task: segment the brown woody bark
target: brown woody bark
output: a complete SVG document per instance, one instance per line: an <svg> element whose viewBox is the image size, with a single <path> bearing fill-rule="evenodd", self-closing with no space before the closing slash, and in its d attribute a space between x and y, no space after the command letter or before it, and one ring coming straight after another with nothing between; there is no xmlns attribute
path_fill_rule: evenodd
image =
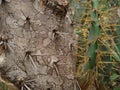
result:
<svg viewBox="0 0 120 90"><path fill-rule="evenodd" d="M40 3L43 1L37 0L3 0L0 6L0 32L1 36L6 36L8 37L6 41L3 41L5 42L7 47L4 52L5 54L5 62L3 66L2 64L1 71L2 75L6 78L7 78L21 89L22 87L23 89L24 90L28 90L27 88L31 89L32 90L73 90L74 82L74 67L73 48L72 50L73 43L75 36L71 27L70 24L65 16L67 11L68 5L68 1L62 0L58 0L56 6L50 6L49 2L51 1L49 0L46 2L48 3ZM53 4L55 0L51 0Z"/></svg>

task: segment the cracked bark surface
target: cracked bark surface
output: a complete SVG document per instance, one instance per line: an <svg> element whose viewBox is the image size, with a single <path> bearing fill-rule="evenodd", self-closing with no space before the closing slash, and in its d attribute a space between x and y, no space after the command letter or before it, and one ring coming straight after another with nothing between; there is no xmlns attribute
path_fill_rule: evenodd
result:
<svg viewBox="0 0 120 90"><path fill-rule="evenodd" d="M3 0L5 1L1 3L0 8L0 35L2 36L7 35L8 37L7 44L8 50L5 54L5 61L4 66L1 67L1 75L8 79L16 85L19 89L28 90L28 89L35 90L73 90L74 82L74 59L72 47L73 41L75 40L75 36L69 22L68 21L66 17L61 17L58 15L54 14L52 8L47 8L45 5L41 6L40 2L42 2L39 0ZM59 0L57 2L65 3L65 0Z"/></svg>

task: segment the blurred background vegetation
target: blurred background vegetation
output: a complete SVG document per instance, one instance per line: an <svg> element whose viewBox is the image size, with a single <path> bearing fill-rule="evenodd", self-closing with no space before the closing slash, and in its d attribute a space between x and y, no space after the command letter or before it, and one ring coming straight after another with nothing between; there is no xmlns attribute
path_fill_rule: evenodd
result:
<svg viewBox="0 0 120 90"><path fill-rule="evenodd" d="M72 22L72 24L76 33L78 36L78 42L76 46L77 50L77 54L76 75L77 80L79 84L77 86L83 90L120 90L120 43L120 16L119 18L120 10L120 0L71 0L70 5L70 7L69 11L71 16Z"/></svg>

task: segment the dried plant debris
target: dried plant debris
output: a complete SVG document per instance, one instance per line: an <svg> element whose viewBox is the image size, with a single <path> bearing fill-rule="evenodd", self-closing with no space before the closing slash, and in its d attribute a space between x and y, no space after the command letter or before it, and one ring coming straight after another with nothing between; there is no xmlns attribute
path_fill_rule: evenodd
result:
<svg viewBox="0 0 120 90"><path fill-rule="evenodd" d="M4 35L0 37L0 55L3 53L7 53L8 51L8 43L7 45L8 41L8 36L6 35Z"/></svg>
<svg viewBox="0 0 120 90"><path fill-rule="evenodd" d="M59 1L56 0L42 0L43 4L48 8L52 9L54 14L62 16L66 16L68 8L69 3L67 1L63 3L59 3L64 1L57 2Z"/></svg>
<svg viewBox="0 0 120 90"><path fill-rule="evenodd" d="M0 55L0 68L4 66L5 60L5 54L4 53Z"/></svg>
<svg viewBox="0 0 120 90"><path fill-rule="evenodd" d="M67 2L63 2L62 0L61 1L57 0L35 0L34 3L38 3L36 5L37 8L39 2L41 8L44 8L44 6L47 8L52 9L54 14L61 16L66 16L66 15L68 8L69 3L65 0Z"/></svg>
<svg viewBox="0 0 120 90"><path fill-rule="evenodd" d="M4 2L10 2L12 0L0 0L0 5Z"/></svg>
<svg viewBox="0 0 120 90"><path fill-rule="evenodd" d="M3 67L5 62L5 55L8 49L7 46L7 41L8 37L6 36L1 36L0 39L0 67Z"/></svg>
<svg viewBox="0 0 120 90"><path fill-rule="evenodd" d="M19 90L14 84L10 82L6 79L0 76L0 90Z"/></svg>

